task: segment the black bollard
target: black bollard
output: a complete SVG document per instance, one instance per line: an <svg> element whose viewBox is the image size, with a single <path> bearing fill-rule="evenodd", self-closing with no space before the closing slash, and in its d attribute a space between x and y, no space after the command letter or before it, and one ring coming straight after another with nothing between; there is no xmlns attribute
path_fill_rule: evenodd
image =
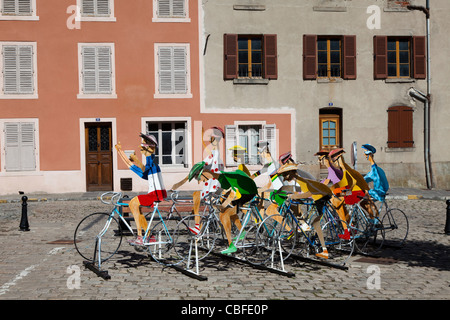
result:
<svg viewBox="0 0 450 320"><path fill-rule="evenodd" d="M27 214L27 200L28 200L27 196L23 196L22 199L22 213L20 225L20 231L30 231L29 226Z"/></svg>
<svg viewBox="0 0 450 320"><path fill-rule="evenodd" d="M450 200L446 200L447 207L446 214L446 218L445 233L446 235L450 235Z"/></svg>

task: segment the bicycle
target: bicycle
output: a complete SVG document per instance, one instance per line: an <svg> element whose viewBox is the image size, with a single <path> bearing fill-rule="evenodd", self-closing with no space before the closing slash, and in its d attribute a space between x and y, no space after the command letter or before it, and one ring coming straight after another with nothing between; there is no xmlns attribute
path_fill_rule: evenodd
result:
<svg viewBox="0 0 450 320"><path fill-rule="evenodd" d="M401 247L405 244L409 231L409 221L406 214L401 210L397 208L390 208L385 200L380 203L380 207L377 208L379 213L381 213L385 210L381 220L385 234L385 245L392 246Z"/></svg>
<svg viewBox="0 0 450 320"><path fill-rule="evenodd" d="M220 222L215 212L214 204L218 202L220 198L213 194L209 194L203 201L205 207L202 215L188 215L182 218L178 223L173 235L174 239L174 250L183 261L186 261L188 270L194 253L197 272L198 274L198 261L200 261L207 257L213 249L220 233L221 228ZM201 226L198 232L193 232L196 222Z"/></svg>
<svg viewBox="0 0 450 320"><path fill-rule="evenodd" d="M105 192L100 198L103 203L115 205L110 213L98 212L90 214L81 220L77 226L74 233L74 242L77 252L86 260L97 265L98 269L101 269L101 264L111 258L118 250L122 242L123 237L128 235L135 236L135 232L124 217L120 208L124 206L128 206L128 203L122 202L122 192ZM153 211L150 216L148 225L144 235L144 247L147 247L149 253L154 260L164 265L176 265L183 261L173 250L173 239L172 234L182 216L176 210L177 216L173 216L174 211L167 213L158 209L159 202L155 202ZM152 222L157 220L160 220L155 224ZM122 226L126 226L126 233ZM110 200L106 199L111 195Z"/></svg>
<svg viewBox="0 0 450 320"><path fill-rule="evenodd" d="M383 245L385 237L385 230L382 222L376 217L371 219L368 212L358 203L350 205L350 209L349 229L351 236L355 241L355 246L358 253L369 255L380 251Z"/></svg>
<svg viewBox="0 0 450 320"><path fill-rule="evenodd" d="M280 211L283 218L283 229L291 231L289 236L295 239L299 255L307 258L320 252L322 245L316 231L311 223L318 217L320 210L322 213L320 224L324 238L325 244L333 262L343 265L345 265L354 252L354 243L353 239L346 239L343 237L344 233L344 229L348 224L344 221L340 220L332 205L327 197L316 202L311 199L294 200L290 199L281 206ZM300 212L304 212L304 217L300 218L293 212L292 205L301 206ZM305 227L301 220L305 221L308 228ZM285 250L287 253L292 252L289 246L289 250Z"/></svg>

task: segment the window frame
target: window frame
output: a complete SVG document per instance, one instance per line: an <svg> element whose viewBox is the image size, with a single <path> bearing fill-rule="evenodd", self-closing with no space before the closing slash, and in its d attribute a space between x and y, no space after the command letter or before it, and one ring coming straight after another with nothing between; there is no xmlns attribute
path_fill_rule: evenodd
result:
<svg viewBox="0 0 450 320"><path fill-rule="evenodd" d="M340 134L341 126L340 121L341 123L341 119L340 115L336 114L326 113L327 114L322 113L324 114L319 114L319 150L324 149L328 150L332 150L333 147L339 147L342 145L341 140ZM328 122L327 121L335 122L336 124L335 130L335 134L334 138L336 139L336 144L331 145L333 144L324 145L323 142L323 130L328 128L323 127L324 122Z"/></svg>
<svg viewBox="0 0 450 320"><path fill-rule="evenodd" d="M184 11L185 15L184 17L178 16L159 16L158 12L158 8L159 0L153 0L153 13L152 22L160 22L165 23L163 22L176 23L187 23L191 22L191 19L189 15L189 0L184 0ZM173 8L172 6L171 9Z"/></svg>
<svg viewBox="0 0 450 320"><path fill-rule="evenodd" d="M184 144L184 164L163 164L160 160L158 165L162 168L164 168L165 172L177 172L183 168L188 168L191 162L192 149L191 134L192 131L191 126L191 117L143 117L141 120L141 124L142 132L148 132L148 123L158 123L159 127L160 127L162 123L172 123L172 134L174 133L173 128L173 123L185 123L184 136L185 139ZM176 150L173 139L172 140L172 159L177 156L174 153ZM142 159L144 162L145 158L143 155ZM159 147L157 150L162 151ZM158 136L158 141L161 141ZM160 157L163 155L159 155Z"/></svg>
<svg viewBox="0 0 450 320"><path fill-rule="evenodd" d="M0 21L3 20L8 20L29 21L37 21L39 20L39 16L37 16L37 13L36 0L30 0L31 10L30 14L4 14L3 11L4 0L0 0Z"/></svg>
<svg viewBox="0 0 450 320"><path fill-rule="evenodd" d="M0 42L0 73L4 73L4 57L3 53L4 51L4 47L11 46L18 46L16 47L25 46L32 46L32 53L33 91L32 93L5 93L4 86L5 86L4 77L2 74L0 77L0 99L38 99L38 95L37 64L37 42Z"/></svg>
<svg viewBox="0 0 450 320"><path fill-rule="evenodd" d="M182 98L192 98L191 85L191 79L190 56L190 43L154 43L154 52L155 74L155 88L154 99L162 99L173 98L177 99ZM166 47L174 48L178 47L182 47L185 49L186 61L185 59L186 77L186 93L165 93L160 92L160 75L159 52L160 48L164 48ZM173 59L171 62L173 66ZM174 73L173 69L171 72Z"/></svg>
<svg viewBox="0 0 450 320"><path fill-rule="evenodd" d="M225 163L227 167L235 167L239 164L235 162L229 149L234 146L239 144L240 135L239 134L239 126L256 126L260 127L258 134L258 140L265 140L269 141L269 148L271 155L274 160L278 159L278 130L275 124L267 124L266 121L235 121L234 123L229 125L225 125ZM257 158L257 163L253 164L243 163L251 170L258 170L260 167L260 160L261 159ZM268 134L271 129L273 136L268 138Z"/></svg>
<svg viewBox="0 0 450 320"><path fill-rule="evenodd" d="M413 72L412 67L412 39L403 37L387 37L387 69L388 67L387 79L409 79L414 78L412 72ZM400 55L401 51L404 52L407 50L400 50L400 41L407 41L408 47L407 51L408 53L408 76L401 76L400 65L405 64L400 62ZM396 62L395 61L396 71L396 75L394 76L389 75L389 65L394 64L389 62L389 52L395 52ZM395 46L396 46L395 50L389 50L389 42L395 42Z"/></svg>
<svg viewBox="0 0 450 320"><path fill-rule="evenodd" d="M238 59L237 57L238 68L237 79L263 79L263 70L264 66L263 55L263 39L262 35L238 35ZM253 55L254 51L260 53L261 58L261 62L259 63L260 67L260 76L255 76L251 73L253 73L253 64L258 64L253 62ZM248 71L247 76L240 76L240 65L245 65ZM240 52L244 52L242 51L247 52L247 63L240 62ZM239 41L243 39L247 41L247 49L239 49ZM252 48L252 42L257 40L261 41L260 42L260 49L258 50Z"/></svg>
<svg viewBox="0 0 450 320"><path fill-rule="evenodd" d="M343 79L343 41L342 37L330 36L331 37L323 36L318 36L317 39L317 79ZM319 65L324 64L319 62L319 51L325 51L319 49L319 41L322 41L325 40L327 44L327 49L325 50L327 55L327 60L326 64L327 74L326 76L319 76ZM331 64L335 65L338 63L331 63L331 54L332 50L334 52L339 51L339 76L331 76ZM331 49L331 41L336 39L339 43L339 50Z"/></svg>
<svg viewBox="0 0 450 320"><path fill-rule="evenodd" d="M77 99L117 99L115 75L115 43L78 43L78 57L79 79L79 92L77 95ZM102 93L98 92L94 93L85 93L83 89L84 83L83 73L84 69L83 64L83 55L82 57L84 47L91 47L95 48L102 47L109 47L110 49L111 61L110 59L111 67L111 93ZM98 78L96 78L96 83L98 83Z"/></svg>

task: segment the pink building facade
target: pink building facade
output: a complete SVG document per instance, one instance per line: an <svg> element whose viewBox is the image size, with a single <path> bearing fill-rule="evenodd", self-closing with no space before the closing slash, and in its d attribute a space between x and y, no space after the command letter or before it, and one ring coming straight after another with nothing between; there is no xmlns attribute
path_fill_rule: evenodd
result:
<svg viewBox="0 0 450 320"><path fill-rule="evenodd" d="M237 124L258 123L253 136L249 135L245 141L252 144L260 138L271 140L274 157L291 149L292 113L266 109L263 113L229 110L212 110L205 106L204 74L216 70L205 70L203 62L203 49L205 44L202 37L201 6L196 0L136 0L132 2L120 0L36 0L23 1L0 0L0 70L2 76L0 80L0 194L13 194L20 190L27 193L104 191L125 189L140 192L146 191L146 184L125 167L117 155L114 145L120 142L124 151L139 153L140 132L155 134L159 143L157 156L167 190L187 174L194 163L204 158L208 129L213 126L221 127L227 135L220 148L226 170L233 170L235 166L227 155L229 145L241 142L232 133ZM198 185L192 182L182 187L186 190L199 189ZM250 163L250 168L257 169L258 163ZM222 69L216 76L222 77Z"/></svg>

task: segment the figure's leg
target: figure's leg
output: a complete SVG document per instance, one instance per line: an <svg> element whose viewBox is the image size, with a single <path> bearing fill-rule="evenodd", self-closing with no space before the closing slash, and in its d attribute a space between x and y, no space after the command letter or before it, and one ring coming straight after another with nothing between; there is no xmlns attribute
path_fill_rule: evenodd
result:
<svg viewBox="0 0 450 320"><path fill-rule="evenodd" d="M199 210L201 201L201 192L199 191L195 191L193 194L193 201L192 214L196 215L194 217L195 224L194 228L189 228L192 233L197 234L200 232L200 220L201 218L199 214Z"/></svg>
<svg viewBox="0 0 450 320"><path fill-rule="evenodd" d="M129 243L132 244L143 244L142 235L142 228L144 225L146 229L147 223L145 218L146 217L141 214L140 206L140 202L138 198L139 197L135 197L131 199L129 203L129 207L135 221L137 230L137 238Z"/></svg>
<svg viewBox="0 0 450 320"><path fill-rule="evenodd" d="M229 246L232 242L231 233L231 224L230 211L232 211L235 209L233 208L228 208L223 211L220 212L219 217L220 220L224 229L228 242Z"/></svg>
<svg viewBox="0 0 450 320"><path fill-rule="evenodd" d="M343 221L344 221L348 222L347 215L348 215L345 208L344 198L342 197L333 197L332 196L331 201L338 214L340 219ZM347 226L348 225L344 224L343 225L344 230L347 230Z"/></svg>

